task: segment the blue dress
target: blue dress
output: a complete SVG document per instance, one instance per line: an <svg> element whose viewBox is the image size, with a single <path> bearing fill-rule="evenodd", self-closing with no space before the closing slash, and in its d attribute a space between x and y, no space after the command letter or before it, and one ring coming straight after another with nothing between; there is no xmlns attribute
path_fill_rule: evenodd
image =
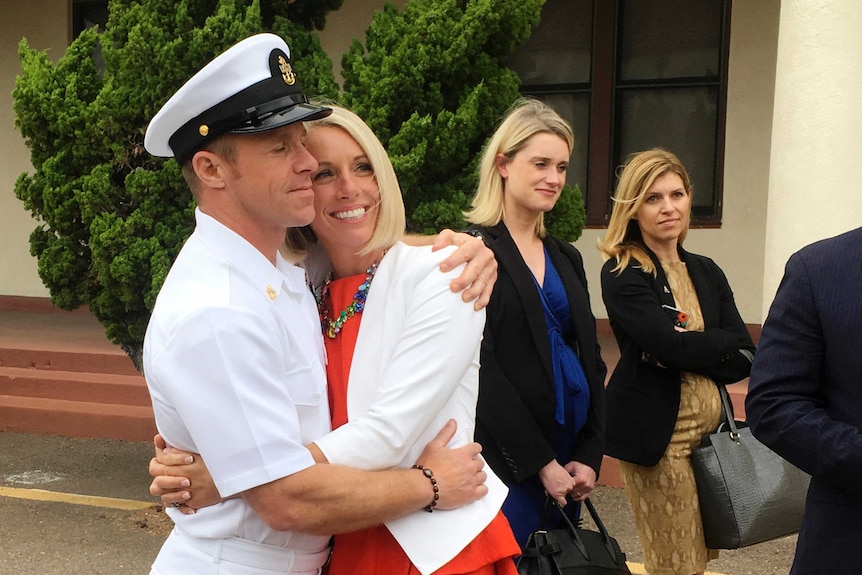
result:
<svg viewBox="0 0 862 575"><path fill-rule="evenodd" d="M543 304L550 343L553 363L556 407L555 416L557 421L552 444L558 462L563 466L569 462L579 432L586 422L590 401L590 391L586 377L577 354L566 342L575 340L574 325L571 316L571 310L563 282L545 248L546 269L543 285L535 284ZM507 483L510 492L501 509L509 521L519 545L523 548L532 532L543 526L550 529L561 526L562 520L557 512L549 509L544 523L542 518L546 496L541 480L535 475L520 483ZM564 510L576 521L580 515L580 503L570 501Z"/></svg>

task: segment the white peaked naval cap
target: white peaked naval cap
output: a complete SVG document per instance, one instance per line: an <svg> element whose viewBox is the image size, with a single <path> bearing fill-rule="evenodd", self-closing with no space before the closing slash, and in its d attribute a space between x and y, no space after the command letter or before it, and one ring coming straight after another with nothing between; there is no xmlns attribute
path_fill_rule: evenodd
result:
<svg viewBox="0 0 862 575"><path fill-rule="evenodd" d="M310 104L303 92L292 66L289 49L283 39L273 34L262 33L241 41L214 59L187 81L164 105L153 118L147 129L144 142L146 150L155 156L174 157L181 163L192 156L194 152L218 136L228 133L240 134L267 131L298 121L318 119L330 115L331 109Z"/></svg>

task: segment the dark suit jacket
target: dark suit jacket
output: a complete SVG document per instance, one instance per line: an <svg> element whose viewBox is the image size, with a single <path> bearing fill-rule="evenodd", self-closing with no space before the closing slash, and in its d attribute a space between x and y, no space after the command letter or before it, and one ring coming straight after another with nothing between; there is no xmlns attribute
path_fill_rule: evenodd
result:
<svg viewBox="0 0 862 575"><path fill-rule="evenodd" d="M503 222L491 228L478 228L499 262L498 279L489 303L482 347L476 437L483 447L483 455L490 466L506 483L520 482L533 476L555 457L551 442L555 425L555 401L550 343L542 304L531 273ZM569 342L581 360L590 387L591 401L586 424L579 433L571 459L589 465L599 474L603 450L603 391L606 368L601 358L581 255L571 244L546 236L544 243L551 259L563 281L570 303L577 341Z"/></svg>
<svg viewBox="0 0 862 575"><path fill-rule="evenodd" d="M680 257L686 264L699 301L705 326L703 332L676 332L671 315L661 305L677 307L660 262L650 253L657 269L657 276L643 272L634 259L622 272L611 272L617 260L608 260L601 271L602 293L613 331L620 349L621 357L610 379L606 392L607 406L605 452L612 457L645 466L656 465L667 448L678 416L680 400L680 373L684 371L704 374L719 383L732 383L748 377L751 363L739 350L754 351L754 345L736 306L731 289L722 270L709 258L689 253L679 248ZM645 352L661 365L644 360Z"/></svg>
<svg viewBox="0 0 862 575"><path fill-rule="evenodd" d="M862 573L862 232L861 228L842 235L810 245L791 257L762 331L759 350L752 371L746 405L748 420L755 436L782 456L812 475L802 529L799 536L793 574Z"/></svg>

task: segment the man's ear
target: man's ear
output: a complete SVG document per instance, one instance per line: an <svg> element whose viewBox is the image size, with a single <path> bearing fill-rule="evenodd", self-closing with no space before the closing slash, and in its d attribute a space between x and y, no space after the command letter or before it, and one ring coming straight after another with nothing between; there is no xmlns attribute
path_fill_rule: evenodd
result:
<svg viewBox="0 0 862 575"><path fill-rule="evenodd" d="M202 150L195 153L192 159L192 167L198 179L205 185L212 188L219 188L224 187L224 160L219 156L209 151Z"/></svg>

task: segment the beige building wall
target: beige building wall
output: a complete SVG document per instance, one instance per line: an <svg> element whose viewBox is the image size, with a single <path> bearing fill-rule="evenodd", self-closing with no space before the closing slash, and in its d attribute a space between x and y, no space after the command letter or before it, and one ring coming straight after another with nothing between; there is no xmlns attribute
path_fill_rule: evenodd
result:
<svg viewBox="0 0 862 575"><path fill-rule="evenodd" d="M743 320L747 323L760 323L763 287L764 233L769 175L774 81L780 0L737 0L733 2L729 62L722 226L718 229L694 229L689 232L685 245L687 250L713 258L727 275ZM586 230L576 245L584 256L594 314L600 318L608 317L601 299L599 272L603 261L595 247L597 239L604 234L604 230Z"/></svg>
<svg viewBox="0 0 862 575"><path fill-rule="evenodd" d="M365 32L372 20L374 11L381 10L384 3L380 0L350 0L340 10L332 12L328 15L325 29L318 34L323 48L332 59L336 81L341 85L341 60L355 39L365 44ZM386 0L401 10L405 4L407 0Z"/></svg>
<svg viewBox="0 0 862 575"><path fill-rule="evenodd" d="M713 257L725 270L735 291L745 322L759 323L763 297L764 235L772 111L772 99L779 0L739 0L734 3L731 39L723 225L718 230L692 230L687 243L689 249ZM64 52L68 35L68 3L62 0L37 0L23 5L12 0L0 0L0 6L16 4L3 12L9 16L0 22L2 49L0 53L0 134L9 145L0 160L0 254L5 272L0 275L0 295L48 296L36 272L36 260L29 255L28 237L36 223L13 194L14 180L23 171L30 170L29 153L14 126L11 99L14 77L20 71L15 48L21 37L26 36L34 48L47 49L54 59ZM352 0L349 8L331 13L325 30L320 33L322 45L333 60L336 75L340 80L340 60L354 39L364 40L364 32L371 20L373 11L380 6L379 0ZM594 246L602 230L587 230L577 244L584 255L592 293L594 310L598 317L606 317L600 295L598 276L601 261ZM407 0L397 0L394 4L402 8Z"/></svg>
<svg viewBox="0 0 862 575"><path fill-rule="evenodd" d="M66 51L69 35L69 3L65 0L0 0L0 60L0 141L2 145L0 156L0 295L47 297L48 293L37 274L37 261L29 252L29 235L38 224L14 194L14 184L21 172L32 171L29 151L14 124L12 97L16 76L20 75L20 65L17 54L19 41L26 36L31 47L40 50L48 50L49 57L56 60Z"/></svg>
<svg viewBox="0 0 862 575"><path fill-rule="evenodd" d="M14 194L14 183L22 172L32 172L29 153L20 134L15 128L11 94L20 66L17 55L17 47L22 37L26 37L33 48L46 51L55 61L65 53L70 37L70 2L66 0L0 0L0 12L5 16L0 21L0 140L3 144L3 152L0 156L0 296L48 297L49 293L38 276L36 259L29 254L29 235L38 224ZM320 34L322 45L333 60L336 77L340 83L341 57L355 38L364 42L364 33L371 21L373 12L382 6L381 0L350 0L350 8L331 13L325 30ZM396 0L391 3L401 8L407 0Z"/></svg>
<svg viewBox="0 0 862 575"><path fill-rule="evenodd" d="M858 190L862 176L862 107L858 104L862 89L862 3L857 0L784 0L781 11L776 73L775 118L773 131L769 196L765 234L766 242L762 312L765 317L782 275L787 258L803 245L862 226L862 193Z"/></svg>

